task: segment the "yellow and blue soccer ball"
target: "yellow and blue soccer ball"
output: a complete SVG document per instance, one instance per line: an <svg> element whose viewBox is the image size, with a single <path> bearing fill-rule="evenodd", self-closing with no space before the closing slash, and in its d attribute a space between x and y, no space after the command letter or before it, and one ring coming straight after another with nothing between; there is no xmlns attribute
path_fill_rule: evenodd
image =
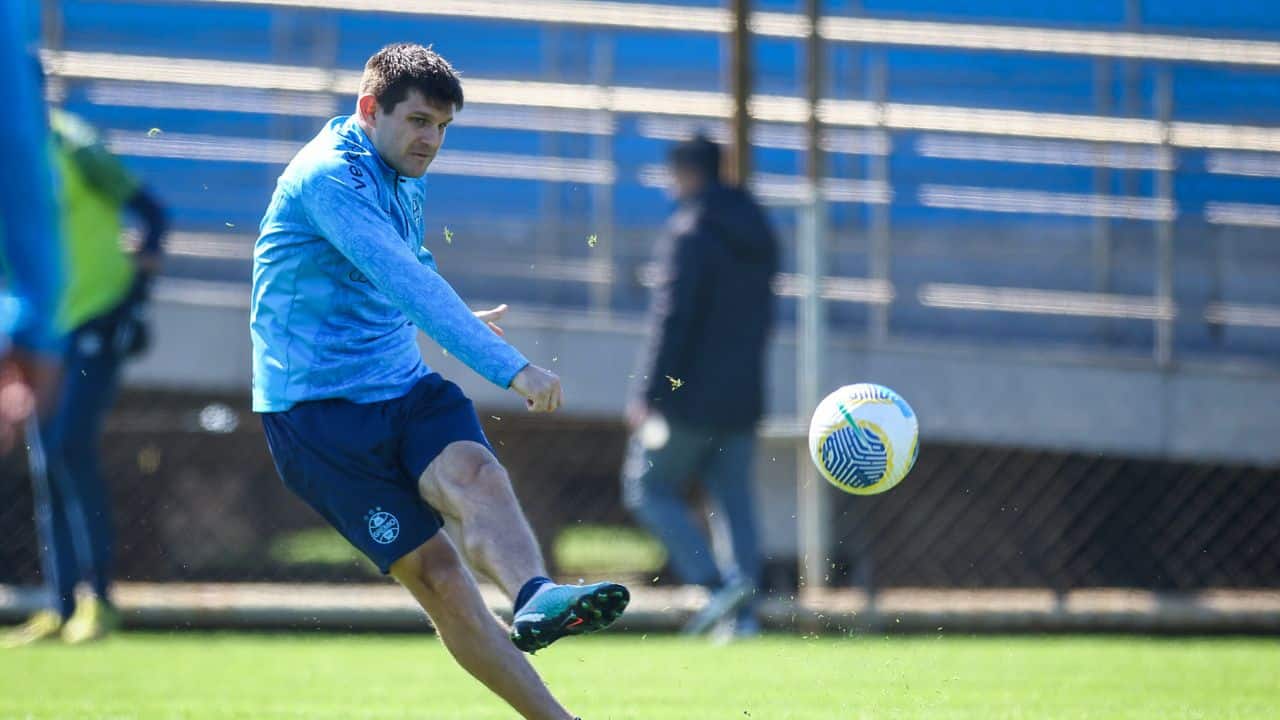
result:
<svg viewBox="0 0 1280 720"><path fill-rule="evenodd" d="M891 389L875 384L861 383L842 387L826 397L814 411L809 430L809 446L811 457L821 474L839 489L856 495L871 495L890 490L904 479L915 463L918 453L918 421L914 412L904 399Z"/></svg>

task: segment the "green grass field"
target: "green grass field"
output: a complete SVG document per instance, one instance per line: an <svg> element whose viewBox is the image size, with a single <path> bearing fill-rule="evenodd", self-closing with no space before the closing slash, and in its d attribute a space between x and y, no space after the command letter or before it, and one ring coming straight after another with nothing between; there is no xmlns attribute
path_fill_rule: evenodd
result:
<svg viewBox="0 0 1280 720"><path fill-rule="evenodd" d="M778 636L722 647L670 637L618 635L563 641L534 659L557 694L586 720L629 719L821 720L864 718L1160 718L1280 718L1280 644L1273 639L1155 639L1112 637L869 637L804 639ZM139 720L225 718L402 718L487 720L516 716L458 669L435 639L428 636L192 634L125 634L93 647L44 646L0 652L0 719Z"/></svg>

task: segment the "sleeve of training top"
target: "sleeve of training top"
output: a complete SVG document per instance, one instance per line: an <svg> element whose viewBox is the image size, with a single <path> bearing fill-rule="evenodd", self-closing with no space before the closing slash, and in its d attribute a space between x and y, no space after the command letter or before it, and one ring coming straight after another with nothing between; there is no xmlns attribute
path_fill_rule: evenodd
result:
<svg viewBox="0 0 1280 720"><path fill-rule="evenodd" d="M16 344L38 352L60 353L62 335L57 325L57 314L62 286L62 260L53 195L55 187L50 165L43 90L38 62L29 50L32 46L26 3L0 3L0 106L8 108L9 129L4 172L0 173L0 242L11 291L20 303L20 314L12 335Z"/></svg>
<svg viewBox="0 0 1280 720"><path fill-rule="evenodd" d="M368 181L357 187L348 171L346 163L335 164L326 171L319 170L308 177L300 188L303 207L320 233L398 306L415 325L478 374L502 388L508 388L515 375L530 362L477 318L443 277L420 261L400 238L387 215L375 201L373 182Z"/></svg>

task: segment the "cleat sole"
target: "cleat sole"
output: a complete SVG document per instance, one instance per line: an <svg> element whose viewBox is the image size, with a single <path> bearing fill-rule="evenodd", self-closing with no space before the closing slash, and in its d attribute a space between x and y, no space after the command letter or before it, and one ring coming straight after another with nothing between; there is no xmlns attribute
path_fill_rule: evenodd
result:
<svg viewBox="0 0 1280 720"><path fill-rule="evenodd" d="M629 591L621 585L607 584L581 599L559 616L534 623L514 623L510 638L519 650L532 654L548 646L562 637L586 634L604 629L613 623L623 614L630 600Z"/></svg>

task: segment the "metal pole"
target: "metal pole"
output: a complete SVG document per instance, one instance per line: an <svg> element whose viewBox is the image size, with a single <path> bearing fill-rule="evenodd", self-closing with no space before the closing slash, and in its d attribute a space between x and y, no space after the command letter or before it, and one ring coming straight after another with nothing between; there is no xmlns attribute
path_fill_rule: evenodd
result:
<svg viewBox="0 0 1280 720"><path fill-rule="evenodd" d="M884 54L882 50L874 55L870 71L871 95L878 108L877 137L885 151L871 155L868 161L870 179L880 187L889 188L889 154L891 150L891 139L885 121L883 109L887 101L887 62ZM870 248L869 267L872 278L880 283L882 287L888 287L890 281L891 259L890 205L888 201L882 203L873 203L870 208ZM871 307L869 330L872 344L882 344L888 338L889 314L889 303L877 303Z"/></svg>
<svg viewBox="0 0 1280 720"><path fill-rule="evenodd" d="M732 0L734 23L732 38L731 83L734 103L733 126L733 146L730 155L729 180L743 187L749 186L751 170L750 155L750 127L749 104L751 92L751 76L752 66L750 54L749 18L750 14L749 0Z"/></svg>
<svg viewBox="0 0 1280 720"><path fill-rule="evenodd" d="M1167 66L1159 69L1155 86L1154 104L1161 126L1162 143L1159 150L1170 162L1162 163L1156 177L1156 193L1159 204L1165 212L1156 225L1157 264L1156 271L1156 292L1158 304L1162 311L1170 314L1156 321L1155 361L1159 367L1166 368L1171 364L1174 332L1172 313L1173 305L1173 233L1174 229L1173 188L1174 162L1169 137L1169 130L1172 112L1172 84L1170 71Z"/></svg>
<svg viewBox="0 0 1280 720"><path fill-rule="evenodd" d="M539 206L539 227L532 238L533 266L543 266L561 254L564 230L564 187L558 182L545 181L537 183ZM546 27L547 40L542 49L542 64L545 69L545 79L554 82L564 80L566 63L562 48L576 47L572 35L573 31L560 26L552 25ZM539 154L550 157L559 156L562 143L559 133L540 131L538 135ZM527 281L535 292L538 303L551 304L553 288L550 283L531 277Z"/></svg>
<svg viewBox="0 0 1280 720"><path fill-rule="evenodd" d="M797 268L803 283L797 339L798 361L797 388L797 408L798 424L803 430L808 428L807 418L821 399L823 366L821 349L823 342L824 314L821 293L824 206L818 193L813 191L809 204L801 208L798 224ZM797 445L797 472L798 492L797 523L800 558L799 566L801 591L820 589L828 584L830 540L830 517L825 494L829 490L808 457L807 434L803 433Z"/></svg>
<svg viewBox="0 0 1280 720"><path fill-rule="evenodd" d="M41 6L41 26L42 42L45 48L51 50L62 50L64 29L63 24L63 17L60 0L44 0Z"/></svg>
<svg viewBox="0 0 1280 720"><path fill-rule="evenodd" d="M1093 291L1099 293L1106 293L1110 291L1111 266L1112 262L1111 223L1109 218L1096 215L1092 221L1092 251ZM1111 70L1111 60L1100 58L1094 61L1094 92L1097 112L1102 116L1110 115L1112 111L1111 92L1112 75ZM1097 196L1109 195L1111 191L1111 172L1104 164L1100 163L1093 168L1093 191ZM1104 340L1109 339L1111 328L1110 322L1104 318L1100 318L1098 328Z"/></svg>
<svg viewBox="0 0 1280 720"><path fill-rule="evenodd" d="M820 192L825 166L821 145L822 135L822 128L818 110L824 81L822 56L823 48L818 29L818 23L820 12L820 0L806 0L809 25L809 33L806 44L807 90L808 115L807 124L807 172L810 188L816 192Z"/></svg>
<svg viewBox="0 0 1280 720"><path fill-rule="evenodd" d="M821 126L818 115L822 84L822 45L817 30L820 0L806 0L810 29L807 46L807 95L809 107L807 168L810 202L802 209L798 229L797 266L806 288L801 303L798 342L799 364L797 395L797 414L802 428L807 427L806 419L821 399L822 381L822 352L825 318L821 294L824 265L822 261L826 244L826 210L821 188L825 165L821 148ZM830 522L825 483L809 460L806 436L797 445L798 510L797 519L801 556L799 564L801 591L809 591L826 587L829 579Z"/></svg>
<svg viewBox="0 0 1280 720"><path fill-rule="evenodd" d="M1135 59L1120 60L1123 71L1122 98L1122 114L1128 118L1138 117L1141 113L1141 63ZM1125 22L1126 30L1131 33L1138 33L1142 31L1142 0L1125 0ZM1139 193L1137 170L1124 170L1120 172L1121 182L1121 195L1134 196Z"/></svg>
<svg viewBox="0 0 1280 720"><path fill-rule="evenodd" d="M44 0L41 6L40 30L41 34L40 41L44 49L51 51L62 51L64 31L63 15L61 11L60 3L56 0ZM62 106L67 95L69 82L65 77L46 74L44 78L44 89L45 97L40 100L54 106Z"/></svg>
<svg viewBox="0 0 1280 720"><path fill-rule="evenodd" d="M590 294L592 311L606 315L611 314L614 270L616 262L618 240L614 232L614 207L613 203L616 179L616 174L614 181L607 184L600 183L591 185L592 207L592 227L587 231L597 239L592 250L592 265L608 273L608 282L592 282ZM611 36L602 33L595 36L593 71L595 83L602 88L611 86L613 77L613 44ZM611 133L591 135L591 155L593 159L603 162L610 166L614 165L613 137ZM610 128L614 127L615 119L611 111L605 109L598 111L598 116L605 120ZM590 243L586 237L581 242Z"/></svg>

